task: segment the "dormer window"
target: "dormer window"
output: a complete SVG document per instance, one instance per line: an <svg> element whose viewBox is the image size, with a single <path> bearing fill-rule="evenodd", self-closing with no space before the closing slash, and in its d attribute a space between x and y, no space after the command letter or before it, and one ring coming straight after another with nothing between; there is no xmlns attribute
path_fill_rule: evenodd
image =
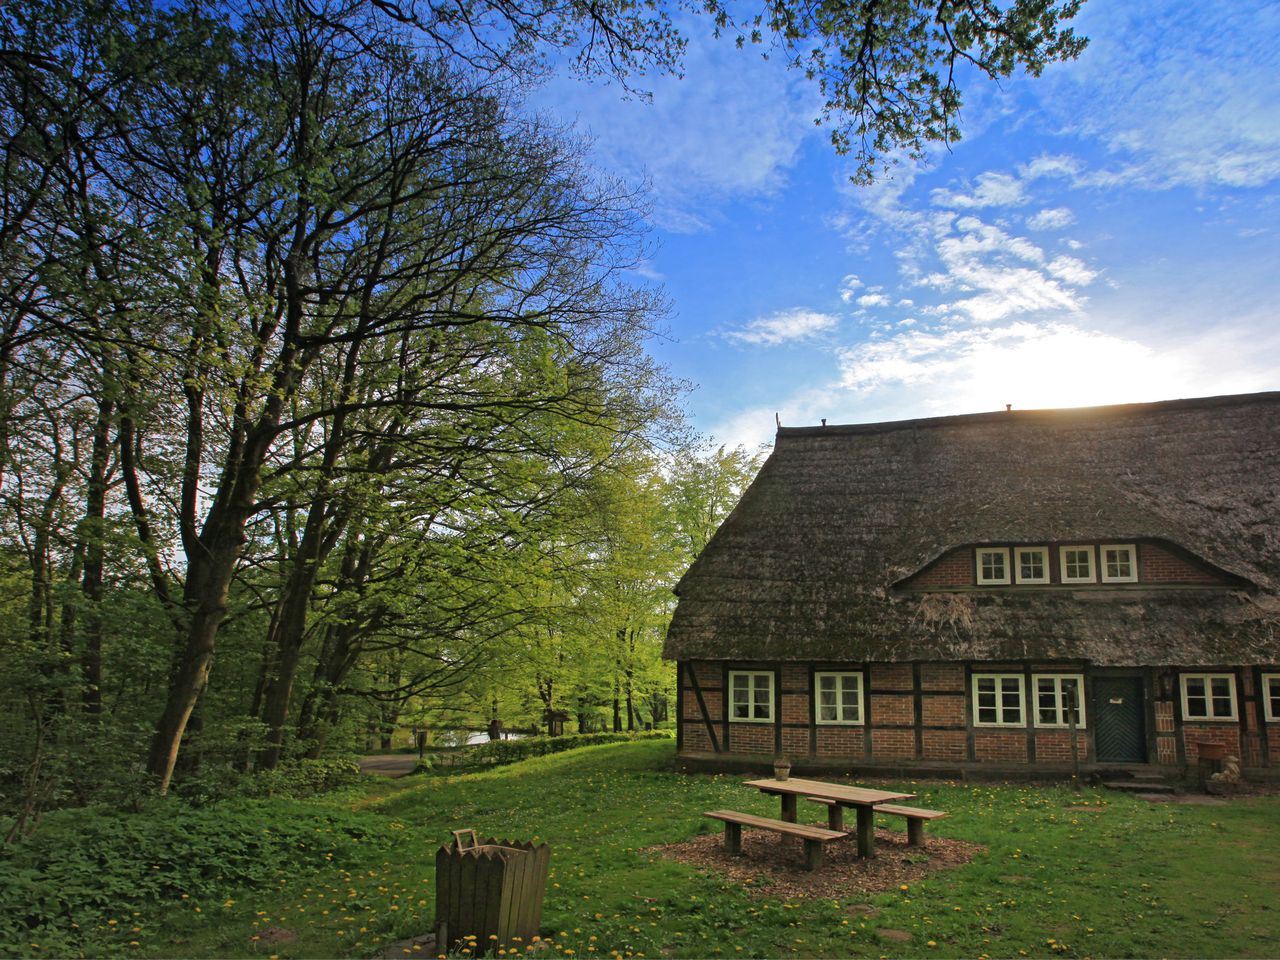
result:
<svg viewBox="0 0 1280 960"><path fill-rule="evenodd" d="M1094 548L1090 545L1060 546L1060 570L1061 582L1065 584L1080 583L1093 583L1096 579L1094 565Z"/></svg>
<svg viewBox="0 0 1280 960"><path fill-rule="evenodd" d="M1136 548L1135 544L1105 544L1100 547L1101 555L1101 578L1103 582L1136 582L1138 578L1137 573Z"/></svg>
<svg viewBox="0 0 1280 960"><path fill-rule="evenodd" d="M1010 553L1008 548L977 548L976 553L976 580L979 585L1006 585L1011 583L1009 557Z"/></svg>
<svg viewBox="0 0 1280 960"><path fill-rule="evenodd" d="M1046 584L1050 582L1049 567L1049 553L1047 547L1016 547L1014 551L1014 570L1016 577L1016 582L1020 584Z"/></svg>

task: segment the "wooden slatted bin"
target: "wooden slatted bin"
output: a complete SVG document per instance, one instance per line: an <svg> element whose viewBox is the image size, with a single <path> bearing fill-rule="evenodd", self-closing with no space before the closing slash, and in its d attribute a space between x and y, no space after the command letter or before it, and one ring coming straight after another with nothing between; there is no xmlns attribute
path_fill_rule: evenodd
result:
<svg viewBox="0 0 1280 960"><path fill-rule="evenodd" d="M440 848L436 857L436 899L435 930L437 949L442 952L474 944L473 956L491 955L498 949L528 943L539 931L549 869L550 850L548 845L519 841L490 839L478 840L473 830L454 831L454 844Z"/></svg>

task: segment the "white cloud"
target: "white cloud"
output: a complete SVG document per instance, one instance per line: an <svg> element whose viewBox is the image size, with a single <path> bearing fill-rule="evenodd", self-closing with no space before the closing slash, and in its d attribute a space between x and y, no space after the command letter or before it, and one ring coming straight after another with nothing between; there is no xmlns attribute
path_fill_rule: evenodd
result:
<svg viewBox="0 0 1280 960"><path fill-rule="evenodd" d="M1033 180L1043 178L1061 178L1072 180L1078 176L1083 166L1077 158L1067 155L1056 155L1042 154L1029 162L1018 166L1019 175L1025 180Z"/></svg>
<svg viewBox="0 0 1280 960"><path fill-rule="evenodd" d="M1091 269L1082 261L1076 258L1064 255L1057 257L1046 265L1046 269L1053 276L1072 286L1084 286L1092 283L1097 276L1097 272Z"/></svg>
<svg viewBox="0 0 1280 960"><path fill-rule="evenodd" d="M781 190L805 140L816 133L812 121L820 104L813 86L794 71L788 71L783 58L764 60L757 49L736 49L733 43L710 37L700 22L684 23L687 42L682 77L654 75L640 81L651 94L651 101L625 97L620 88L595 86L561 74L531 96L532 105L590 133L596 166L637 186L643 184L652 204L651 220L668 231L682 233L702 232L715 224L720 205L733 199L767 197Z"/></svg>
<svg viewBox="0 0 1280 960"><path fill-rule="evenodd" d="M843 303L850 303L857 294L857 290L865 285L855 274L848 274L841 280L840 297Z"/></svg>
<svg viewBox="0 0 1280 960"><path fill-rule="evenodd" d="M726 339L754 345L773 346L788 342L808 339L818 334L834 330L838 324L838 319L831 315L802 308L794 308L753 320L740 329L727 331L723 335Z"/></svg>
<svg viewBox="0 0 1280 960"><path fill-rule="evenodd" d="M888 306L890 302L889 298L885 295L881 293L869 293L857 298L857 305L864 308Z"/></svg>
<svg viewBox="0 0 1280 960"><path fill-rule="evenodd" d="M1056 230L1070 225L1075 222L1075 217L1070 209L1063 207L1043 209L1027 219L1025 224L1030 228L1036 230Z"/></svg>
<svg viewBox="0 0 1280 960"><path fill-rule="evenodd" d="M1024 187L1021 181L1014 177L1004 173L994 172L985 172L976 176L976 186L970 193L957 193L941 189L934 189L931 195L935 205L959 209L970 209L997 206L1016 206L1026 202Z"/></svg>
<svg viewBox="0 0 1280 960"><path fill-rule="evenodd" d="M1141 0L1085 6L1078 27L1093 40L1078 62L1048 73L1034 89L1043 106L1070 132L1100 139L1119 161L1115 168L1087 178L1097 185L1135 184L1152 188L1186 185L1258 186L1280 179L1280 46L1273 41L1280 33L1280 6L1266 0L1244 0L1196 5L1193 17L1183 4Z"/></svg>
<svg viewBox="0 0 1280 960"><path fill-rule="evenodd" d="M1063 323L1042 325L1020 322L942 332L908 331L886 341L866 344L841 352L842 386L858 394L892 393L907 389L924 397L923 412L965 412L999 409L1008 402L1019 408L1060 407L1126 402L1167 397L1171 384L1186 380L1189 371L1185 358L1173 353L1160 353L1136 341Z"/></svg>

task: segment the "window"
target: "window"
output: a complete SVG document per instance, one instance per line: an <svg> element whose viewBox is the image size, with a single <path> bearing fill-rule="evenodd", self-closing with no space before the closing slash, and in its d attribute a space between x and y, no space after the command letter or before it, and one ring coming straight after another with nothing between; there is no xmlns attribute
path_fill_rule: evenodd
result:
<svg viewBox="0 0 1280 960"><path fill-rule="evenodd" d="M1136 546L1132 544L1105 544L1100 547L1101 555L1101 578L1103 582L1137 582Z"/></svg>
<svg viewBox="0 0 1280 960"><path fill-rule="evenodd" d="M848 673L820 672L815 674L815 700L816 708L815 719L818 724L863 724L863 689L861 673Z"/></svg>
<svg viewBox="0 0 1280 960"><path fill-rule="evenodd" d="M1049 583L1048 549L1044 547L1019 547L1014 550L1014 568L1017 582L1021 584L1044 584Z"/></svg>
<svg viewBox="0 0 1280 960"><path fill-rule="evenodd" d="M1082 697L1083 679L1081 675L1036 675L1034 679L1035 689L1035 725L1039 727L1068 727L1073 714L1076 728L1084 728L1084 709Z"/></svg>
<svg viewBox="0 0 1280 960"><path fill-rule="evenodd" d="M1236 720L1235 677L1231 674L1182 674L1181 679L1183 720Z"/></svg>
<svg viewBox="0 0 1280 960"><path fill-rule="evenodd" d="M1009 548L977 548L976 554L977 584L1007 584L1011 583L1009 565Z"/></svg>
<svg viewBox="0 0 1280 960"><path fill-rule="evenodd" d="M974 674L973 679L973 712L975 726L1023 726L1023 676L1019 674Z"/></svg>
<svg viewBox="0 0 1280 960"><path fill-rule="evenodd" d="M1092 546L1065 546L1060 548L1061 582L1066 583L1091 583L1095 581L1094 566L1094 555Z"/></svg>
<svg viewBox="0 0 1280 960"><path fill-rule="evenodd" d="M1270 722L1280 722L1280 674L1262 674L1262 691L1264 706L1264 715L1266 720Z"/></svg>
<svg viewBox="0 0 1280 960"><path fill-rule="evenodd" d="M729 674L730 681L731 703L730 720L748 722L773 722L773 692L774 674L770 672L756 672L734 671Z"/></svg>

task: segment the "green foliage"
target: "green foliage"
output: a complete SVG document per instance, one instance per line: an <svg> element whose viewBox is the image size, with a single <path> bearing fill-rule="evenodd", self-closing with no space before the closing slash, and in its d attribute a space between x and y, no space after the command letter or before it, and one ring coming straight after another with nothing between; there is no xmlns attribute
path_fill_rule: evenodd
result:
<svg viewBox="0 0 1280 960"><path fill-rule="evenodd" d="M345 861L364 856L361 850L386 848L390 836L385 823L337 810L305 809L276 801L241 801L196 809L171 800L155 804L142 814L129 815L103 808L60 811L48 816L39 833L25 842L0 849L0 954L10 956L26 952L33 941L57 955L81 951L90 930L125 923L133 910L179 900L222 897L276 883L282 874L310 869L327 857Z"/></svg>
<svg viewBox="0 0 1280 960"><path fill-rule="evenodd" d="M135 817L94 811L83 842L64 813L56 826L67 852L38 834L41 858L20 851L0 863L0 878L23 872L23 900L0 880L0 953L27 956L76 953L162 957L353 957L386 955L389 942L432 929L435 853L455 829L473 827L482 835L545 840L553 850L542 932L549 955L681 957L880 957L889 948L908 956L1271 956L1280 933L1280 859L1273 838L1280 797L1238 799L1220 807L1156 804L1099 790L988 783L886 783L918 795L920 805L951 812L926 830L929 836L962 839L982 846L972 862L912 881L907 889L851 889L836 898L805 898L771 891L763 874L749 885L666 858L658 847L719 830L701 812L723 807L776 816L777 801L741 786L742 776L673 773L671 741L654 740L574 750L458 777L369 781L369 794L353 813L350 794L319 804L237 801L191 813L171 804ZM176 881L135 897L127 883L147 882L160 837L196 831L195 854L216 865L223 846L234 853L261 839L257 854L273 864L239 866L247 881L237 889L209 880L197 860L175 863ZM55 891L66 859L95 865L118 899L96 897L93 911L65 904ZM13 939L31 901L57 917L29 940ZM166 857L189 855L178 837L162 851ZM911 934L905 944L880 938L881 930ZM297 941L265 940L283 928ZM901 818L888 818L881 826L901 831ZM226 826L236 837L209 836Z"/></svg>
<svg viewBox="0 0 1280 960"><path fill-rule="evenodd" d="M345 787L357 782L362 776L358 760L353 756L314 759L300 759L283 761L273 769L258 772L242 785L241 791L245 796L301 799Z"/></svg>
<svg viewBox="0 0 1280 960"><path fill-rule="evenodd" d="M658 730L638 733L602 733L567 735L557 737L541 736L492 741L466 748L460 752L459 762L468 765L505 765L536 757L554 754L582 747L653 739L670 740L673 736L672 732Z"/></svg>

